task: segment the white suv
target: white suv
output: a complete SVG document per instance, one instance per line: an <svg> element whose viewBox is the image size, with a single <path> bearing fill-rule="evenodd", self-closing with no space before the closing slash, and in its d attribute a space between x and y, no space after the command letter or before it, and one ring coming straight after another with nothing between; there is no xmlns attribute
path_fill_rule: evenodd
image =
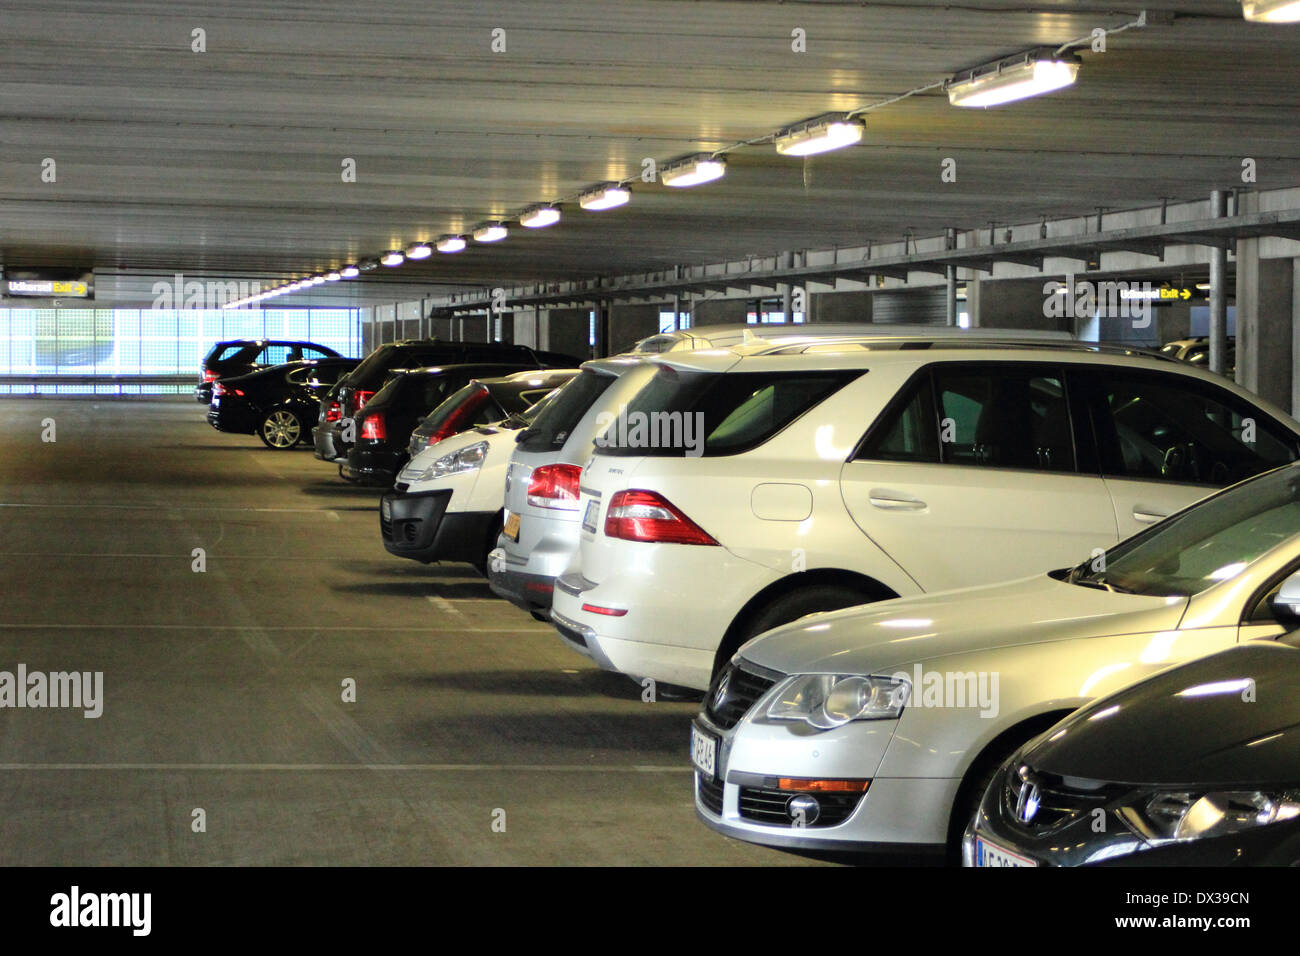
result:
<svg viewBox="0 0 1300 956"><path fill-rule="evenodd" d="M1007 342L940 332L863 343L805 344L777 350L669 353L652 360L660 370L605 433L580 479L581 545L556 586L551 619L568 643L609 670L702 690L745 640L807 614L895 597L999 581L1077 562L1229 483L1298 458L1300 426L1279 410L1216 376L1155 356L1070 343Z"/></svg>

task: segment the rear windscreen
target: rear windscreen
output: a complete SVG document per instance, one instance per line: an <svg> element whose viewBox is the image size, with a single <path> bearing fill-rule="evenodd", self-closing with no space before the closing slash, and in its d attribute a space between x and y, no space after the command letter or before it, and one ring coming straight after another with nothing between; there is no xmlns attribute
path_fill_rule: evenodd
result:
<svg viewBox="0 0 1300 956"><path fill-rule="evenodd" d="M217 345L209 352L204 361L208 363L232 358L242 351L253 348L246 344L235 344L223 343Z"/></svg>
<svg viewBox="0 0 1300 956"><path fill-rule="evenodd" d="M609 425L596 440L597 454L669 457L681 455L721 456L741 453L762 444L850 381L864 374L864 370L704 373L665 367L623 408L611 411Z"/></svg>
<svg viewBox="0 0 1300 956"><path fill-rule="evenodd" d="M543 411L528 429L520 433L517 447L528 452L545 452L560 448L585 414L615 380L615 376L584 370L562 388L558 395Z"/></svg>

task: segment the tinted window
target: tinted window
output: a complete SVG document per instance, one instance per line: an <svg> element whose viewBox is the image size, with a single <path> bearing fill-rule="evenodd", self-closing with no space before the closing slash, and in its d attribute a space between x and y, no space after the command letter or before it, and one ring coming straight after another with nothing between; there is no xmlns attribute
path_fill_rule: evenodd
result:
<svg viewBox="0 0 1300 956"><path fill-rule="evenodd" d="M874 428L866 444L857 457L863 459L938 463L940 459L938 422L934 408L932 384L928 373L920 377L903 403L887 410L881 424Z"/></svg>
<svg viewBox="0 0 1300 956"><path fill-rule="evenodd" d="M526 451L535 452L549 451L561 447L581 419L604 392L615 380L615 376L584 370L567 384L527 430L519 434L518 447Z"/></svg>
<svg viewBox="0 0 1300 956"><path fill-rule="evenodd" d="M284 344L273 344L265 347L257 358L257 362L268 365L276 365L298 360L302 358L301 350Z"/></svg>
<svg viewBox="0 0 1300 956"><path fill-rule="evenodd" d="M647 386L638 392L625 409L626 425L619 420L597 440L597 453L610 454L671 456L687 453L715 456L741 453L765 442L851 380L865 373L860 370L843 371L710 373L686 372L663 366Z"/></svg>
<svg viewBox="0 0 1300 956"><path fill-rule="evenodd" d="M1156 373L1141 375L1110 372L1094 376L1092 407L1103 472L1111 476L1221 486L1233 483L1297 458L1296 439L1271 419L1227 391L1187 378Z"/></svg>
<svg viewBox="0 0 1300 956"><path fill-rule="evenodd" d="M940 368L933 371L939 423L941 456L944 463L1049 471L1075 471L1075 464L1069 408L1061 378L1055 374L1008 365L982 369Z"/></svg>
<svg viewBox="0 0 1300 956"><path fill-rule="evenodd" d="M236 344L221 343L213 347L205 358L205 362L214 362L232 358L247 346Z"/></svg>

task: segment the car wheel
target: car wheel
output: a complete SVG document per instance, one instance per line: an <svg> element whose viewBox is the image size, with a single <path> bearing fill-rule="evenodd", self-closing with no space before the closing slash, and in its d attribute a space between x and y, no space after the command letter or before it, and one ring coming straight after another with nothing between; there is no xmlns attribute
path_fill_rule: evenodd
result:
<svg viewBox="0 0 1300 956"><path fill-rule="evenodd" d="M257 434L268 448L276 450L285 450L292 449L302 440L305 430L297 414L286 408L277 408L269 411L263 416L258 426Z"/></svg>
<svg viewBox="0 0 1300 956"><path fill-rule="evenodd" d="M488 578L488 563L491 552L495 549L499 537L503 529L503 517L499 513L489 528L483 550L479 558L473 565L483 577Z"/></svg>
<svg viewBox="0 0 1300 956"><path fill-rule="evenodd" d="M720 646L715 661L712 676L716 678L718 671L727 663L738 648L751 638L768 630L791 622L809 614L840 609L872 602L877 599L866 592L841 585L824 584L804 587L779 597L755 613Z"/></svg>

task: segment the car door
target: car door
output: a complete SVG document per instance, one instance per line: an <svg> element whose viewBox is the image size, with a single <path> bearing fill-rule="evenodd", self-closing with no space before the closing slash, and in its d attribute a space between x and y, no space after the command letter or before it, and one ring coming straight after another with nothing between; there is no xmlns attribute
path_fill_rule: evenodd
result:
<svg viewBox="0 0 1300 956"><path fill-rule="evenodd" d="M1076 564L1097 548L1107 548L1118 539L1111 500L1099 475L1079 472L1073 411L1062 368L1053 364L1010 362L941 362L920 370L878 417L843 470L841 483L845 502L857 525L926 591L992 582Z"/></svg>
<svg viewBox="0 0 1300 956"><path fill-rule="evenodd" d="M1079 402L1091 422L1101 471L1113 504L1120 535L1126 537L1224 487L1297 458L1296 436L1263 411L1229 391L1194 377L1156 370L1096 367L1074 373L1071 380Z"/></svg>

